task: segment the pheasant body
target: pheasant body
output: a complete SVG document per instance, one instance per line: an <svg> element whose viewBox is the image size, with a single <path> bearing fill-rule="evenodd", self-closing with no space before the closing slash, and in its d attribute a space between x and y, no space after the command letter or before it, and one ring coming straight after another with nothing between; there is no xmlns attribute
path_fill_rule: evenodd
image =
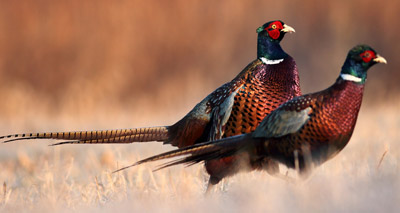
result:
<svg viewBox="0 0 400 213"><path fill-rule="evenodd" d="M289 55L283 61L278 64L270 65L262 63L256 66L247 73L246 82L238 90L234 98L235 100L233 105L231 114L225 127L225 134L221 138L229 137L235 135L253 132L264 118L281 104L301 94L297 69L296 64ZM207 161L205 165L207 171L211 176L214 184L219 182L223 178L237 172L239 168L235 156L217 160ZM264 158L258 165L253 165L252 169L265 169L272 174L278 172L278 165L268 158ZM216 140L211 138L208 140Z"/></svg>
<svg viewBox="0 0 400 213"><path fill-rule="evenodd" d="M364 84L359 84L339 78L333 86L321 92L296 98L282 105L281 110L288 110L295 111L310 108L309 117L307 122L304 126L294 133L286 135L281 137L268 139L268 148L265 154L283 163L289 167L294 168L296 157L293 153L297 151L300 169L303 169L305 165L305 158L310 157L314 163L320 164L333 157L345 147L352 135L356 122L359 110L361 105L364 87ZM304 156L310 154L312 156Z"/></svg>
<svg viewBox="0 0 400 213"><path fill-rule="evenodd" d="M265 65L259 58L250 64L234 79L230 82L222 86L209 95L181 120L168 128L170 137L167 143L180 147L184 147L205 141L218 139L244 133L248 133L254 131L264 117L281 104L294 97L301 95L298 73L296 65L293 59L289 55L285 60L279 64L275 65ZM203 134L195 134L198 132L189 123L195 124L204 123L208 120L214 121L212 117L218 118L213 125L218 126L223 126L219 129L209 129L206 132L207 126L199 132ZM229 112L220 109L228 99L233 100L229 108ZM218 116L222 113L228 114L228 119L224 122L222 116ZM197 122L193 122L193 120L201 120ZM196 135L195 139L191 138Z"/></svg>

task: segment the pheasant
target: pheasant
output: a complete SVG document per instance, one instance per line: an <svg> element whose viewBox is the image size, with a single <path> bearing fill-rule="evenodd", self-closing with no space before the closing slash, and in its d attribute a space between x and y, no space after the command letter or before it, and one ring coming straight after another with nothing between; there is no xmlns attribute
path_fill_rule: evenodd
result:
<svg viewBox="0 0 400 213"><path fill-rule="evenodd" d="M258 165L266 156L291 168L295 168L302 174L308 174L312 165L317 166L336 156L348 143L354 130L361 104L367 75L367 70L376 63L386 63L385 59L377 54L372 48L366 45L358 45L350 50L339 76L334 84L325 90L297 97L285 103L265 117L254 132L197 144L147 158L120 170L143 163L181 156L187 156L166 164L158 169L184 163L192 165L199 162L220 159L235 155L240 161L239 165L245 168L252 168Z"/></svg>
<svg viewBox="0 0 400 213"><path fill-rule="evenodd" d="M266 23L257 29L258 36L257 47L257 59L252 62L231 81L218 88L199 103L183 118L173 125L167 126L113 130L93 131L59 132L19 134L0 137L8 142L29 139L60 139L65 141L53 145L66 144L130 143L135 142L160 141L181 148L201 142L219 139L239 134L248 133L254 131L264 117L281 104L294 97L301 95L298 72L296 64L292 57L285 53L281 47L280 42L286 33L296 31L279 20ZM215 184L230 172L229 166L235 159L230 158L210 162L205 166L211 176L210 183ZM276 163L265 159L264 167L269 169L267 171L274 172L278 167Z"/></svg>

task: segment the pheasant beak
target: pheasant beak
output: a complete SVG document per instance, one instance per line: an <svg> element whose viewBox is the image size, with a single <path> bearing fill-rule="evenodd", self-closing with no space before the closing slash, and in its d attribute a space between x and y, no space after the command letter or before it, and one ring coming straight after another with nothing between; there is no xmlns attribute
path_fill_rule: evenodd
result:
<svg viewBox="0 0 400 213"><path fill-rule="evenodd" d="M286 33L289 32L290 33L295 32L295 29L285 24L284 23L283 28L281 31Z"/></svg>
<svg viewBox="0 0 400 213"><path fill-rule="evenodd" d="M376 58L373 59L374 62L387 64L387 63L386 59L379 55L376 55Z"/></svg>

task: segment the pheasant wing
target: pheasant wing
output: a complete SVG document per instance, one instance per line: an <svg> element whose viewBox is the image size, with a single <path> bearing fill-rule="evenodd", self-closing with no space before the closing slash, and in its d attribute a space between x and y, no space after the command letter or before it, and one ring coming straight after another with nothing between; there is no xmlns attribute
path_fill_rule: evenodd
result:
<svg viewBox="0 0 400 213"><path fill-rule="evenodd" d="M258 138L275 138L294 133L296 132L307 123L310 118L312 111L312 106L313 102L311 96L301 96L293 99L287 102L274 111L269 115L261 122L259 126L253 133L253 137Z"/></svg>

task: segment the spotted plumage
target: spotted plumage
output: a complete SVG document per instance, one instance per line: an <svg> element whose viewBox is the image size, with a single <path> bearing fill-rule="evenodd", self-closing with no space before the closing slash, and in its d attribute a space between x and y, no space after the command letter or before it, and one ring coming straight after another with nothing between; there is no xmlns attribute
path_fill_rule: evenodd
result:
<svg viewBox="0 0 400 213"><path fill-rule="evenodd" d="M31 139L58 139L67 140L56 144L80 143L85 144L96 143L127 143L147 141L161 141L181 148L205 141L216 140L235 135L254 131L264 117L281 104L290 99L301 94L299 84L299 77L295 61L281 49L280 43L286 32L294 32L294 29L280 21L271 21L258 28L257 58L232 80L214 91L198 104L183 118L173 125L167 126L132 129L80 132L22 134L5 136L8 141ZM236 170L229 167L234 161L234 157L211 162L205 166L214 184ZM277 169L277 164L267 160L262 166L267 168L271 166Z"/></svg>
<svg viewBox="0 0 400 213"><path fill-rule="evenodd" d="M145 159L133 164L137 165L146 162L180 156L187 156L181 159L165 164L164 167L184 163L190 164L236 156L239 167L252 168L268 157L284 164L290 168L297 168L302 172L306 171L309 165L319 165L332 158L346 146L352 135L360 108L368 69L376 63L386 63L385 59L377 54L370 46L360 45L351 49L342 68L340 76L332 86L322 91L297 97L285 103L265 117L253 133L244 134L218 140L198 144ZM350 78L346 75L354 76Z"/></svg>
<svg viewBox="0 0 400 213"><path fill-rule="evenodd" d="M249 81L240 88L239 89L235 97L235 101L232 107L232 114L228 121L225 133L225 137L246 133L254 131L265 116L275 109L281 104L295 96L300 95L299 84L298 79L292 71L297 69L295 63L291 57L287 57L283 63L271 66L263 64L254 68L253 72L248 73L252 77L248 77ZM286 83L288 80L293 82ZM296 91L293 93L289 91Z"/></svg>

